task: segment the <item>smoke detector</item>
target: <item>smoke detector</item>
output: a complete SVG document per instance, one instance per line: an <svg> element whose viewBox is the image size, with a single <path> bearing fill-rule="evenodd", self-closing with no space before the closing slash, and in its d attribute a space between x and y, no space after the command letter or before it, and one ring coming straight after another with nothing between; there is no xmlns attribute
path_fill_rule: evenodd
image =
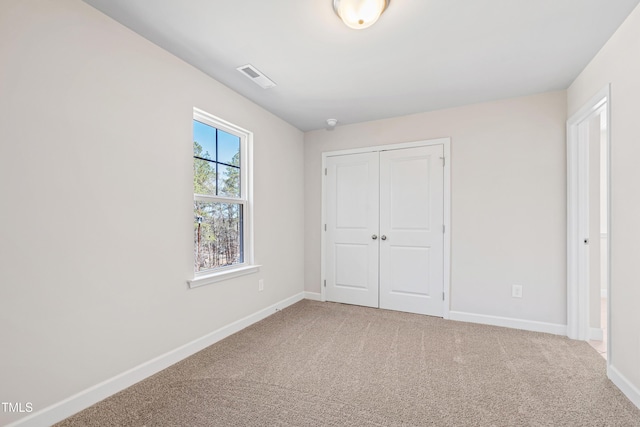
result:
<svg viewBox="0 0 640 427"><path fill-rule="evenodd" d="M331 127L335 127L337 125L338 121L338 120L334 118L329 118L331 119L327 119L326 124Z"/></svg>
<svg viewBox="0 0 640 427"><path fill-rule="evenodd" d="M250 64L247 64L236 68L237 70L262 88L267 89L271 88L276 86L276 83L271 80L256 68Z"/></svg>

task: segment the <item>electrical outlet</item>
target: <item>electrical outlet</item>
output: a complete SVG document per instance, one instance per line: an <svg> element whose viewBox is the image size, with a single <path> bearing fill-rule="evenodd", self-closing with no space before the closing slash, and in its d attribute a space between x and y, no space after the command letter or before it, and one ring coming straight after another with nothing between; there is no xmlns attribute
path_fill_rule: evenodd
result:
<svg viewBox="0 0 640 427"><path fill-rule="evenodd" d="M512 297L515 298L522 298L522 285L512 285Z"/></svg>
<svg viewBox="0 0 640 427"><path fill-rule="evenodd" d="M259 279L258 286L259 291L263 291L264 289L264 281L263 279Z"/></svg>

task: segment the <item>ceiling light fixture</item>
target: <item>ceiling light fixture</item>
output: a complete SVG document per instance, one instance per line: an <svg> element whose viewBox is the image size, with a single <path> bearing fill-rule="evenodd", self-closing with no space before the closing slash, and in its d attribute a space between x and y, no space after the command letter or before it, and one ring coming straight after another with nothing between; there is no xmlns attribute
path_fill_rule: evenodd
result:
<svg viewBox="0 0 640 427"><path fill-rule="evenodd" d="M333 7L336 14L341 18L345 25L353 29L362 29L367 28L376 22L389 5L390 0L333 0Z"/></svg>

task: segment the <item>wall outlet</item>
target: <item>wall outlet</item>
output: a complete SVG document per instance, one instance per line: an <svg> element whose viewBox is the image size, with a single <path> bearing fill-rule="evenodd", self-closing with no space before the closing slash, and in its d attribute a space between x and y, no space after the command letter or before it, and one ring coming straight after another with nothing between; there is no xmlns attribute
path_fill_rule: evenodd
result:
<svg viewBox="0 0 640 427"><path fill-rule="evenodd" d="M258 289L259 291L263 291L264 289L264 281L263 279L259 279L258 284Z"/></svg>
<svg viewBox="0 0 640 427"><path fill-rule="evenodd" d="M515 298L522 298L522 285L512 285L512 297Z"/></svg>

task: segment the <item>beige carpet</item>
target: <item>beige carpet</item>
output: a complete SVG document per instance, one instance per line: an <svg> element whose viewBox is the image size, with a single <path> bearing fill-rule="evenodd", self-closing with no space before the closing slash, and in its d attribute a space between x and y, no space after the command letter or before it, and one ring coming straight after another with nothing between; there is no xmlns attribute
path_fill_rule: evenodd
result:
<svg viewBox="0 0 640 427"><path fill-rule="evenodd" d="M605 376L605 360L586 343L552 335L450 321L424 316L330 303L302 301L238 333L62 422L61 426L432 426L640 426L640 412Z"/></svg>

